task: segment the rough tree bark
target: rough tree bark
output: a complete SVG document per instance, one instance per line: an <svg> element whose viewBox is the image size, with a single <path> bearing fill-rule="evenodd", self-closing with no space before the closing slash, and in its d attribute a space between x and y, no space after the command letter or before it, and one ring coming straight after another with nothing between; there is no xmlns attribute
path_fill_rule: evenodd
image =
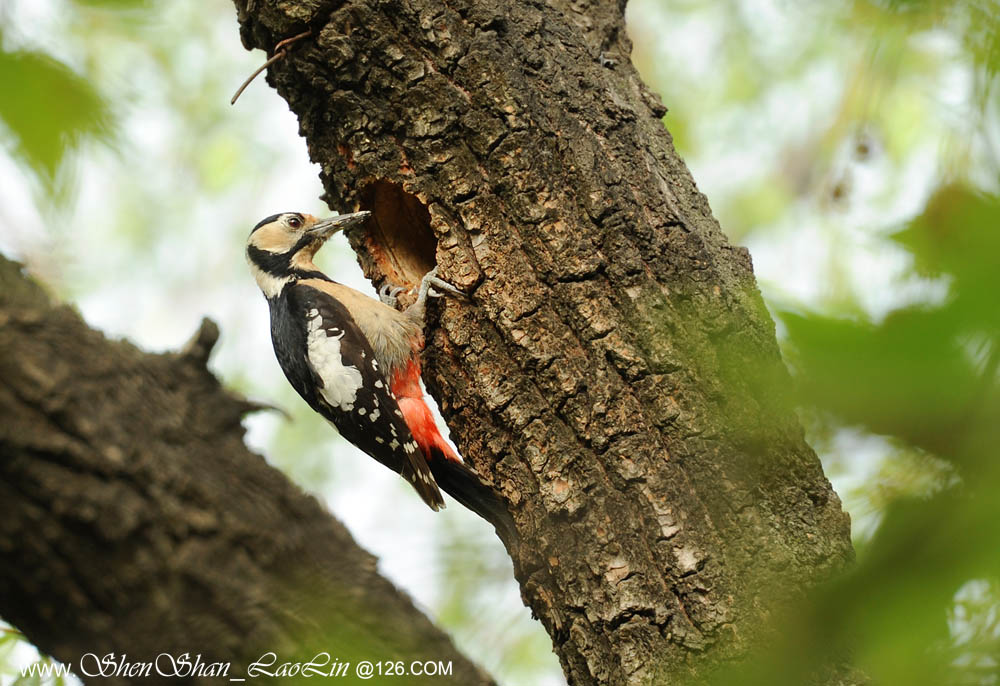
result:
<svg viewBox="0 0 1000 686"><path fill-rule="evenodd" d="M205 366L218 332L208 321L182 354L145 354L125 342L110 341L88 327L71 308L55 306L12 262L0 258L0 617L20 628L37 647L77 669L83 655L126 654L129 663L153 662L160 653L201 655L205 663L232 662L228 676L246 676L246 664L274 650L278 664L330 651L334 660L451 661L452 677L407 677L407 683L492 684L492 680L458 653L451 642L402 593L377 574L375 561L322 506L244 446L241 416L254 407L226 392ZM220 677L161 679L112 678L107 683L220 683Z"/></svg>
<svg viewBox="0 0 1000 686"><path fill-rule="evenodd" d="M425 377L463 455L507 501L521 539L509 547L525 600L547 628L571 684L686 683L766 642L768 613L850 561L849 524L782 391L788 381L746 251L729 245L659 120L666 110L631 67L621 2L452 0L235 0L245 46L270 51L281 39L312 30L269 69L268 79L296 113L333 209L373 209L375 223L350 239L373 280L413 285L430 266L471 295L469 304L451 300L436 307L437 324L429 338Z"/></svg>

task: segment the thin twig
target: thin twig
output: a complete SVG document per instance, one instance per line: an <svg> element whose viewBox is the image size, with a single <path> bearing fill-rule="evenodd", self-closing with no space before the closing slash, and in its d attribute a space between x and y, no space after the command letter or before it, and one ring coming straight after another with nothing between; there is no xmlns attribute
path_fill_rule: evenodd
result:
<svg viewBox="0 0 1000 686"><path fill-rule="evenodd" d="M235 93L231 100L231 105L235 105L237 100L243 92L257 76L267 68L285 55L285 52L278 52L270 58L261 66L252 73L242 84Z"/></svg>
<svg viewBox="0 0 1000 686"><path fill-rule="evenodd" d="M270 66L287 55L287 47L293 43L312 34L310 29L295 36L284 39L276 44L273 56L269 59L249 76L241 85L237 90L231 100L231 105L234 105L243 92L257 76Z"/></svg>
<svg viewBox="0 0 1000 686"><path fill-rule="evenodd" d="M278 51L283 49L287 46L301 39L311 35L311 28L301 33L289 38L284 39L275 45L274 51Z"/></svg>

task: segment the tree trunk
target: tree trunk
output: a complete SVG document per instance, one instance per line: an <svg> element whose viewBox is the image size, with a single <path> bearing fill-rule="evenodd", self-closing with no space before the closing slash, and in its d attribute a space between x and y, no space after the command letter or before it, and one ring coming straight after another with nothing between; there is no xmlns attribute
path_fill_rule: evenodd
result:
<svg viewBox="0 0 1000 686"><path fill-rule="evenodd" d="M622 3L393 0L235 0L245 46L271 51L281 39L312 30L269 69L268 79L296 113L333 209L373 209L375 222L351 238L365 271L377 282L413 285L436 263L440 276L469 292L470 302L439 301L425 359L425 382L439 403L461 453L507 502L520 538L508 545L525 600L547 628L571 684L683 683L704 678L721 662L737 659L768 640L767 616L850 561L849 522L804 437L785 391L789 382L776 345L774 327L757 290L748 253L728 243L660 121L666 110L630 66Z"/></svg>
<svg viewBox="0 0 1000 686"><path fill-rule="evenodd" d="M71 308L55 306L14 264L0 256L0 543L0 616L23 631L38 648L70 665L79 676L97 673L96 661L84 655L126 654L128 663L153 662L158 654L202 656L203 663L232 662L227 676L246 677L247 664L274 650L277 664L330 653L331 666L348 662L351 677L359 659L451 663L450 678L406 676L407 683L492 684L490 679L458 653L447 636L433 626L403 593L377 574L375 561L321 505L244 447L241 416L255 407L227 393L205 366L218 329L208 320L182 354L145 354L127 343L110 341L88 327ZM220 677L156 679L149 682L220 684ZM142 683L145 679L113 678L110 683ZM163 657L156 665L169 673L173 666Z"/></svg>

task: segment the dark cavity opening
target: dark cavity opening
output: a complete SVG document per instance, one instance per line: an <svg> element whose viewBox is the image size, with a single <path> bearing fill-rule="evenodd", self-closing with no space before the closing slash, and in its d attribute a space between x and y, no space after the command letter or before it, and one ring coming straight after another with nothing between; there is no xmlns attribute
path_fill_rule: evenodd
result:
<svg viewBox="0 0 1000 686"><path fill-rule="evenodd" d="M360 209L372 211L374 217L369 220L365 238L365 246L380 270L391 283L409 286L419 283L422 277L436 265L436 239L430 225L430 213L424 205L416 196L405 191L400 184L380 180L366 186L360 193Z"/></svg>

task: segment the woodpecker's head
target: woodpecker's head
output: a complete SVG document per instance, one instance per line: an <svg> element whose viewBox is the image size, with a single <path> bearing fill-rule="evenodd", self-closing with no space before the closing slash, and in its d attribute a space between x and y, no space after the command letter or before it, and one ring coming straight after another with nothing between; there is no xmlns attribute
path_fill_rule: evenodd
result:
<svg viewBox="0 0 1000 686"><path fill-rule="evenodd" d="M318 270L313 263L313 256L329 237L340 231L363 223L371 213L367 211L355 213L320 219L308 214L289 212L269 216L257 224L251 232L247 244L246 254L252 272L265 297L272 298L278 295L287 282L305 276L316 276Z"/></svg>

